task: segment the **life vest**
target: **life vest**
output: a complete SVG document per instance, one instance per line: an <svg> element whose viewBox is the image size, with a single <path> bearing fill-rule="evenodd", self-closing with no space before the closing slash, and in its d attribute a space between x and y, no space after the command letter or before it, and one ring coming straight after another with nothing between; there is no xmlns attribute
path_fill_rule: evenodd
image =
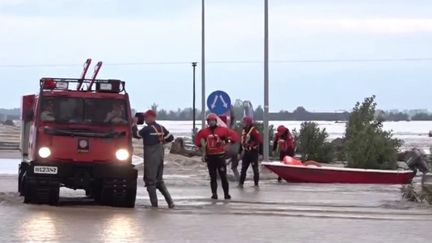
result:
<svg viewBox="0 0 432 243"><path fill-rule="evenodd" d="M253 135L252 137L252 132L254 132L256 128L252 126L247 133L245 128L242 132L241 143L244 150L248 150L257 149L258 147L258 146L255 141L256 140Z"/></svg>
<svg viewBox="0 0 432 243"><path fill-rule="evenodd" d="M206 138L207 155L208 154L223 154L225 151L225 144L218 134L214 133L210 133Z"/></svg>
<svg viewBox="0 0 432 243"><path fill-rule="evenodd" d="M150 135L156 135L158 138L160 143L163 144L165 143L164 133L162 127L163 126L158 126L160 127L160 131L157 129L155 125L151 125L152 129L153 127L154 133Z"/></svg>
<svg viewBox="0 0 432 243"><path fill-rule="evenodd" d="M277 141L278 146L279 150L280 151L285 152L291 149L294 149L294 138L293 140L292 136L287 135L286 138L279 137Z"/></svg>
<svg viewBox="0 0 432 243"><path fill-rule="evenodd" d="M299 160L293 157L289 156L285 156L282 161L284 164L291 165L303 166L304 164Z"/></svg>
<svg viewBox="0 0 432 243"><path fill-rule="evenodd" d="M199 131L195 138L194 142L196 146L201 147L205 146L207 155L221 155L225 154L225 148L226 144L239 141L238 135L233 131L227 128L221 127L217 127L213 128L206 128Z"/></svg>

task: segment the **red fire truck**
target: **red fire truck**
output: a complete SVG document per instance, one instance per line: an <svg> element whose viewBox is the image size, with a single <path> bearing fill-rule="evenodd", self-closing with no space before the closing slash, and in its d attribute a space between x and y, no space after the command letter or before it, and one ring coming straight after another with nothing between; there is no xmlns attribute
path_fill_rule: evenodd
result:
<svg viewBox="0 0 432 243"><path fill-rule="evenodd" d="M23 158L19 168L18 188L20 195L24 196L24 203L44 203L54 205L58 203L60 186L75 189L84 189L88 197L94 198L98 202L104 205L124 207L134 207L135 203L137 182L137 171L132 163L132 130L133 122L128 95L125 89L125 82L111 79L107 80L95 79L103 62L97 63L92 79L85 78L92 59L87 59L81 78L40 78L40 94L24 96L22 100L22 124L21 147Z"/></svg>

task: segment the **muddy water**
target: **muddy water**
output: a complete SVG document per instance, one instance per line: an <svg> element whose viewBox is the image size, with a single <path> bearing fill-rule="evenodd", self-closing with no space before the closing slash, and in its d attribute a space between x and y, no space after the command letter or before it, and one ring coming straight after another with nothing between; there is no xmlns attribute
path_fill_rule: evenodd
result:
<svg viewBox="0 0 432 243"><path fill-rule="evenodd" d="M264 171L261 187L256 190L248 180L244 189L238 189L231 182L231 194L234 200L228 201L221 200L217 201L209 200L210 192L207 173L203 165L194 163L184 167L186 162L169 155L167 159L167 163L165 179L177 206L174 210L167 209L163 200L160 201L161 209L155 210L150 208L146 192L140 177L136 209L123 209L99 206L84 197L84 192L62 189L60 206L56 207L40 205L25 205L16 192L16 170L19 159L1 159L0 170L4 175L0 177L0 242L197 242L381 242L431 242L432 208L411 203L401 200L400 186L389 185L293 184L276 182L275 176Z"/></svg>
<svg viewBox="0 0 432 243"><path fill-rule="evenodd" d="M41 242L407 242L429 242L431 237L432 209L402 201L400 197L400 186L352 185L279 184L273 180L267 180L257 189L249 185L242 189L231 187L232 200L228 202L222 200L214 201L208 199L209 193L206 178L201 178L171 175L167 177L167 182L177 205L175 210L164 209L165 203L161 201L161 209L155 210L148 207L147 195L141 183L138 193L137 205L135 209L122 209L98 206L83 198L83 192L68 190L61 190L62 200L60 207L22 204L22 200L15 192L15 176L0 176L1 187L0 200L0 241Z"/></svg>

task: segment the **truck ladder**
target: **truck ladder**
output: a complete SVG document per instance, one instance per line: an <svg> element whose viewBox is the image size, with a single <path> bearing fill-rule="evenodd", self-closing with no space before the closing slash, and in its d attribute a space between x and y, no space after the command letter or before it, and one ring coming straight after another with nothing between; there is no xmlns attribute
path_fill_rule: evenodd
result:
<svg viewBox="0 0 432 243"><path fill-rule="evenodd" d="M88 88L87 91L90 91L95 80L102 66L102 61L99 61L95 67L94 71L93 76L90 83Z"/></svg>
<svg viewBox="0 0 432 243"><path fill-rule="evenodd" d="M91 58L88 58L84 64L83 71L80 78L77 88L77 90L80 90L85 79L85 77L89 68L91 64L92 60Z"/></svg>

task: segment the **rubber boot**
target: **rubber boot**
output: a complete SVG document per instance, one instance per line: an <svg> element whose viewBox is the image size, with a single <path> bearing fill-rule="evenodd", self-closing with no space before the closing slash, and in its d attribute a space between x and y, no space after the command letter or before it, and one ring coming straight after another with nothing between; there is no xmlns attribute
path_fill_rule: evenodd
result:
<svg viewBox="0 0 432 243"><path fill-rule="evenodd" d="M161 183L158 187L159 190L164 197L167 203L169 208L174 208L175 206L170 194L164 183Z"/></svg>
<svg viewBox="0 0 432 243"><path fill-rule="evenodd" d="M149 196L149 197L152 207L157 208L158 206L158 200L156 190L156 188L152 187L148 187L147 189Z"/></svg>

